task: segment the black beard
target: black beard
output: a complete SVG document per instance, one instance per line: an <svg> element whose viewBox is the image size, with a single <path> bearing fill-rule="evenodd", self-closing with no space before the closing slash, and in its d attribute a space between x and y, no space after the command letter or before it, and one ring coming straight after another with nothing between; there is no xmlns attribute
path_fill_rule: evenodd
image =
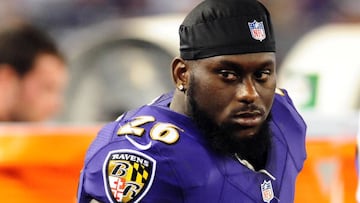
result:
<svg viewBox="0 0 360 203"><path fill-rule="evenodd" d="M235 153L242 159L244 159L251 163L256 170L264 169L266 164L267 156L269 149L271 145L271 134L269 128L269 121L271 116L269 115L267 119L264 123L260 129L258 133L250 137L240 137L234 134L235 130L239 130L239 126L232 124L225 124L217 125L211 117L205 112L200 109L197 103L194 98L195 95L194 88L196 85L192 79L192 84L188 90L189 102L190 115L196 124L202 132L205 138L213 150L221 154L234 155Z"/></svg>

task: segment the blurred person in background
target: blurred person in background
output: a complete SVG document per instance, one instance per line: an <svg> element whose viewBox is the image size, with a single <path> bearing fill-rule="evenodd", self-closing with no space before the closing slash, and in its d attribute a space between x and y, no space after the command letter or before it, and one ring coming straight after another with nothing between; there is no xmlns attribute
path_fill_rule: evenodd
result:
<svg viewBox="0 0 360 203"><path fill-rule="evenodd" d="M30 24L21 22L19 22L3 27L0 31L0 90L1 94L0 101L0 121L44 121L53 118L61 109L63 101L63 95L68 79L68 73L64 59L55 42L48 33Z"/></svg>

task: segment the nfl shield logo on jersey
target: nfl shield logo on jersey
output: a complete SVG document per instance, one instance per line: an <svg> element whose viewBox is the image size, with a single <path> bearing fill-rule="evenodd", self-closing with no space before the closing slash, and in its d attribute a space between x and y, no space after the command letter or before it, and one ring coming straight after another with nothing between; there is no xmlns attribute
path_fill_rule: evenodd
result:
<svg viewBox="0 0 360 203"><path fill-rule="evenodd" d="M253 22L248 22L248 24L252 38L255 38L253 39L261 41L264 40L266 37L266 35L263 23L261 20L261 22L257 22L255 19Z"/></svg>
<svg viewBox="0 0 360 203"><path fill-rule="evenodd" d="M261 185L261 189L263 201L267 203L269 203L274 197L274 195L272 185L270 179L269 181L265 181L264 179L264 181Z"/></svg>
<svg viewBox="0 0 360 203"><path fill-rule="evenodd" d="M109 201L115 203L125 203L129 202L132 203L136 203L140 201L148 191L152 184L153 179L155 174L156 162L155 160L143 153L131 150L116 150L110 152L107 157L104 163L103 167L103 171L104 181L105 187Z"/></svg>

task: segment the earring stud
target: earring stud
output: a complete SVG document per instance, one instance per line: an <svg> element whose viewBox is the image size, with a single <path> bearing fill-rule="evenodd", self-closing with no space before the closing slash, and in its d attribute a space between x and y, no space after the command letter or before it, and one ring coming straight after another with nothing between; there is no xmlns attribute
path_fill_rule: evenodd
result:
<svg viewBox="0 0 360 203"><path fill-rule="evenodd" d="M185 88L184 85L180 84L178 87L178 88L181 92L185 92Z"/></svg>

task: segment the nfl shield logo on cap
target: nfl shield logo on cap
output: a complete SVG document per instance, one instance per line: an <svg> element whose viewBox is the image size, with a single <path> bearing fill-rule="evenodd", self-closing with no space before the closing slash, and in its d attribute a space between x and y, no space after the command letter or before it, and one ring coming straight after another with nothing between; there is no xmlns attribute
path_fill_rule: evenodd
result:
<svg viewBox="0 0 360 203"><path fill-rule="evenodd" d="M248 24L252 38L255 38L253 39L261 41L264 40L266 37L266 35L263 23L261 20L261 22L257 22L255 19L253 22L248 22Z"/></svg>
<svg viewBox="0 0 360 203"><path fill-rule="evenodd" d="M261 185L261 189L263 201L267 203L269 203L274 197L274 195L272 185L270 179L269 181L265 181L264 179L264 181Z"/></svg>

